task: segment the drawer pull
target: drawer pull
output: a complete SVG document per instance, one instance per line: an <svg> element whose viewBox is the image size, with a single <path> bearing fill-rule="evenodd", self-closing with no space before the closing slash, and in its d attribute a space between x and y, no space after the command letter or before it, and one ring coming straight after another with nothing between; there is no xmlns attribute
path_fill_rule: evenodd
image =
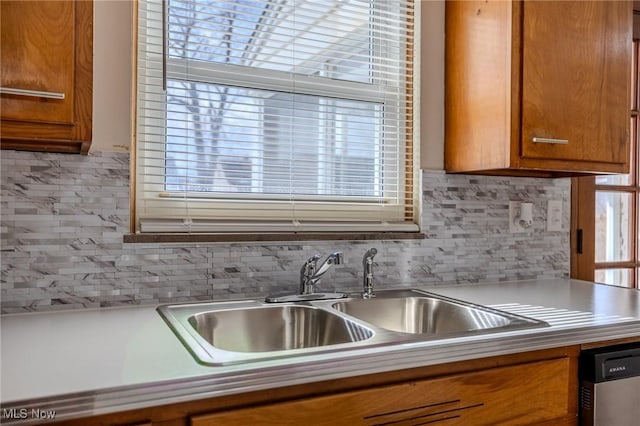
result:
<svg viewBox="0 0 640 426"><path fill-rule="evenodd" d="M566 139L561 139L543 138L533 137L532 141L535 143L539 143L558 144L567 144L570 142Z"/></svg>
<svg viewBox="0 0 640 426"><path fill-rule="evenodd" d="M16 88L4 87L0 87L0 94L16 95L20 96L35 97L63 100L65 99L65 93L39 91L20 89Z"/></svg>

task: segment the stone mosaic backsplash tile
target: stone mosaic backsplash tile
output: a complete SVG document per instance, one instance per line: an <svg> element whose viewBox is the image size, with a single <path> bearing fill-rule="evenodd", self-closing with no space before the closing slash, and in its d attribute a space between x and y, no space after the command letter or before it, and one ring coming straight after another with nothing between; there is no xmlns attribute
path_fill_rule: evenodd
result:
<svg viewBox="0 0 640 426"><path fill-rule="evenodd" d="M341 241L212 244L124 244L123 235L129 231L129 155L125 153L93 153L87 156L6 151L1 151L1 273L0 304L2 313L219 299L261 297L271 293L298 289L299 266L314 253L344 252L345 263L325 274L319 289L360 291L362 278L361 258L368 247L378 247L375 260L376 287L412 286L518 280L539 277L567 277L569 272L569 221L570 181L566 179L545 179L448 175L441 172L423 171L423 240L375 241ZM534 203L534 223L531 233L509 234L508 205L509 199ZM546 202L551 199L563 201L563 231L546 232Z"/></svg>

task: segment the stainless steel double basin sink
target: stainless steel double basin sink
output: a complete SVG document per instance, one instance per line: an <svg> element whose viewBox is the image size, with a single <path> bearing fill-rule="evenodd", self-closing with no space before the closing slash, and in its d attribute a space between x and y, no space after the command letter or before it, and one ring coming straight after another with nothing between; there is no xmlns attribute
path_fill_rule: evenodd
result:
<svg viewBox="0 0 640 426"><path fill-rule="evenodd" d="M376 298L362 299L358 293L351 298L290 303L268 303L252 300L169 305L159 306L158 311L197 361L206 365L220 365L295 356L352 350L360 348L451 338L548 326L544 322L414 289L376 291Z"/></svg>

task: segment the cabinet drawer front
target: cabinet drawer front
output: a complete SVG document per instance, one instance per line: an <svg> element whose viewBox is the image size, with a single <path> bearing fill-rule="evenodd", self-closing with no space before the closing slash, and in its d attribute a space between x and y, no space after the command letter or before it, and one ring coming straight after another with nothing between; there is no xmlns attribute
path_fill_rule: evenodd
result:
<svg viewBox="0 0 640 426"><path fill-rule="evenodd" d="M563 358L443 377L307 399L192 417L192 426L235 425L291 425L312 424L341 425L401 425L433 424L470 426L477 425L520 425L536 423L566 416L569 410L570 386L570 363L568 358Z"/></svg>
<svg viewBox="0 0 640 426"><path fill-rule="evenodd" d="M632 5L628 2L533 2L523 2L522 79L522 154L523 158L580 161L599 163L626 163L629 154L630 80L632 41Z"/></svg>

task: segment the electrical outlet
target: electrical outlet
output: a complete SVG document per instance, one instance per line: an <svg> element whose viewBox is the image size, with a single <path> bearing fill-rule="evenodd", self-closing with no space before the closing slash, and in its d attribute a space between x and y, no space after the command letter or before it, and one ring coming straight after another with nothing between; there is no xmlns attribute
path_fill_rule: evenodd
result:
<svg viewBox="0 0 640 426"><path fill-rule="evenodd" d="M532 218L533 214L533 204L519 201L509 201L509 233L521 233L530 232L533 228L533 222Z"/></svg>
<svg viewBox="0 0 640 426"><path fill-rule="evenodd" d="M547 231L562 231L562 218L563 214L562 201L560 200L548 200L547 207Z"/></svg>

